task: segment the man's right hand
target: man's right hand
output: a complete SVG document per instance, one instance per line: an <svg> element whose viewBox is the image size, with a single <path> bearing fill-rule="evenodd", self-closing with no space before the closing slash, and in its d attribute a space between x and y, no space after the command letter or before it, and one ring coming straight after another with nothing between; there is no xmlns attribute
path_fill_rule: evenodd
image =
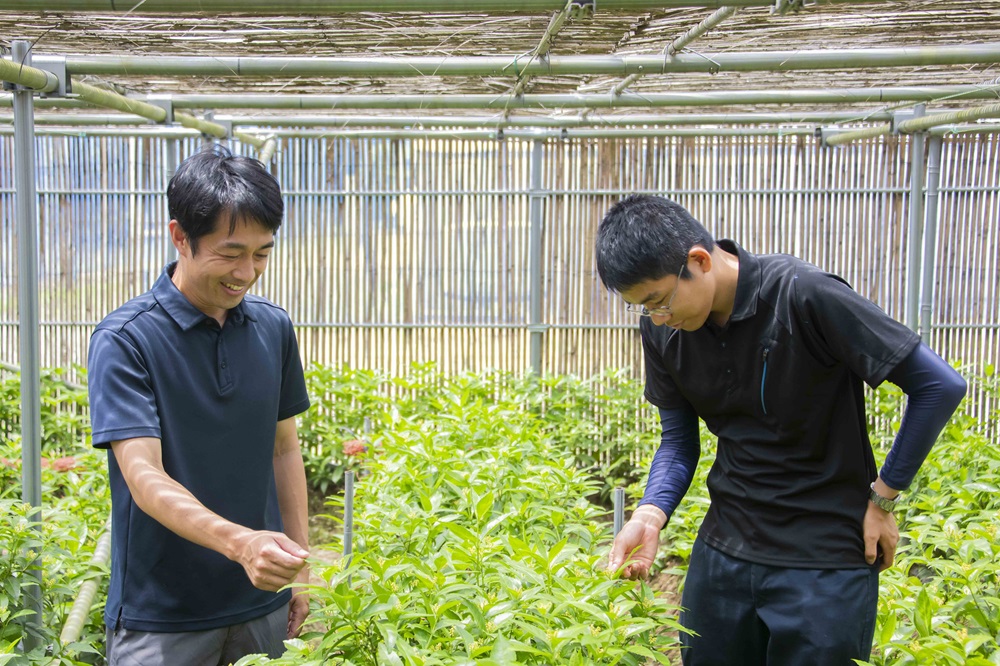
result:
<svg viewBox="0 0 1000 666"><path fill-rule="evenodd" d="M641 505L635 512L616 537L610 554L608 567L612 572L618 570L624 562L629 561L622 571L622 577L633 579L647 577L656 555L660 531L667 521L667 516L662 510L652 505Z"/></svg>
<svg viewBox="0 0 1000 666"><path fill-rule="evenodd" d="M275 591L295 581L296 577L305 564L309 553L294 541L282 533L269 531L250 531L238 538L235 560L242 565L249 579L256 588L268 591Z"/></svg>

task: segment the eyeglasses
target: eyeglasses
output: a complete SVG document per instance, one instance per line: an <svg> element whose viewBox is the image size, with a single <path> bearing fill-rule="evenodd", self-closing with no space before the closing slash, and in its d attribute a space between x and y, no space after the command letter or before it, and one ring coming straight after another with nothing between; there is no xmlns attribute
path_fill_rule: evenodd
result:
<svg viewBox="0 0 1000 666"><path fill-rule="evenodd" d="M686 266L686 262L680 268L677 274L677 282L673 291L666 305L651 309L647 309L644 305L628 303L626 305L626 311L641 317L662 316L672 316L672 302L678 290L681 280L681 276Z"/></svg>

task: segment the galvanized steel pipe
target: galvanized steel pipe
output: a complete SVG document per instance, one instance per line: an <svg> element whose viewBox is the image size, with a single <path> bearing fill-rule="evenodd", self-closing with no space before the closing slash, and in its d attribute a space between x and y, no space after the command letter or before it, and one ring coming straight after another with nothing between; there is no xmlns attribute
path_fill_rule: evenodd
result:
<svg viewBox="0 0 1000 666"><path fill-rule="evenodd" d="M900 132L916 132L929 129L937 125L952 123L968 122L986 118L1000 118L1000 103L957 111L930 115L905 121L899 124L898 128Z"/></svg>
<svg viewBox="0 0 1000 666"><path fill-rule="evenodd" d="M18 293L21 415L22 501L34 508L30 520L38 523L34 528L40 532L42 495L41 490L41 403L38 274L38 219L36 207L35 150L33 115L33 93L27 89L14 91L14 155L15 213L18 244ZM24 639L25 653L38 646L38 632L43 622L41 591L42 575L38 554L28 567L28 578L33 579L34 585L22 585L25 609L32 612L21 620L25 626ZM31 54L29 41L15 40L12 45L14 61L25 64L24 71L30 70Z"/></svg>
<svg viewBox="0 0 1000 666"><path fill-rule="evenodd" d="M934 294L937 238L937 222L939 206L939 194L942 148L943 139L939 136L932 136L928 138L929 145L926 190L922 283L920 298L920 311L919 332L924 343L930 345L931 319Z"/></svg>
<svg viewBox="0 0 1000 666"><path fill-rule="evenodd" d="M728 106L748 104L831 104L930 101L938 99L996 99L1000 86L957 85L953 86L874 88L853 89L841 88L786 90L728 90L720 91L626 94L613 98L607 94L527 94L520 97L488 94L332 95L210 94L184 94L171 96L174 108L301 109L402 109L481 108L503 110L518 108L587 108L701 106Z"/></svg>
<svg viewBox="0 0 1000 666"><path fill-rule="evenodd" d="M912 330L917 331L919 318L919 303L921 276L925 268L922 257L923 235L923 196L925 173L925 135L918 133L911 136L911 151L909 205L907 236L906 312L906 324Z"/></svg>
<svg viewBox="0 0 1000 666"><path fill-rule="evenodd" d="M957 111L927 115L900 122L897 127L899 133L912 133L927 130L939 125L960 122L965 122L988 118L1000 118L1000 104L993 104ZM837 134L829 138L826 143L830 145L839 145L855 140L891 134L892 130L891 124L879 127Z"/></svg>
<svg viewBox="0 0 1000 666"><path fill-rule="evenodd" d="M145 13L181 14L186 13L209 14L237 13L260 15L321 15L364 12L455 12L465 14L480 12L546 12L558 10L565 4L565 0L282 0L214 0L210 3L203 0L146 0L140 4L113 0L47 0L41 9L37 0L2 0L0 10L35 14L43 9L47 12L73 12L132 13L137 6ZM668 8L698 7L715 8L727 5L767 7L774 4L774 0L600 0L598 8L603 11L653 11ZM814 0L809 4L885 4L885 0Z"/></svg>
<svg viewBox="0 0 1000 666"><path fill-rule="evenodd" d="M466 76L513 77L546 75L617 75L741 71L787 71L821 69L843 69L968 64L992 64L1000 62L1000 43L896 48L730 52L712 53L710 58L700 54L646 55L571 55L540 58L530 55L474 56L346 57L257 57L139 56L88 56L66 57L67 73L128 76L162 75L179 76L350 76L359 77Z"/></svg>
<svg viewBox="0 0 1000 666"><path fill-rule="evenodd" d="M84 83L76 82L72 84L72 93L79 101L136 115L161 123L167 121L167 112L164 108ZM16 56L12 61L0 60L0 77L40 91L54 90L58 85L58 81L53 74L29 66L30 59L26 62ZM201 133L221 139L227 139L230 133L224 126L197 118L187 113L174 113L174 119L180 124L197 130ZM265 140L243 132L235 132L233 136L259 149ZM53 80L57 81L55 87L50 87Z"/></svg>
<svg viewBox="0 0 1000 666"><path fill-rule="evenodd" d="M364 116L302 115L263 116L217 115L215 120L239 126L262 127L281 127L285 126L342 128L355 127L376 127L422 129L438 127L487 128L493 129L517 127L555 128L686 125L792 124L888 121L893 118L890 111L852 111L781 113L719 113L641 114L610 116L516 116L505 119L501 115L437 116L368 115ZM147 125L148 121L141 117L129 115L99 114L35 114L35 125L55 126ZM0 124L13 122L13 116L0 114Z"/></svg>
<svg viewBox="0 0 1000 666"><path fill-rule="evenodd" d="M542 262L543 213L542 206L544 195L542 191L543 152L544 142L542 138L536 138L533 142L531 154L530 214L529 265L529 280L530 316L528 329L530 333L530 356L531 370L536 376L540 376L542 371L542 347L545 328L542 321L542 310L541 301L543 293Z"/></svg>

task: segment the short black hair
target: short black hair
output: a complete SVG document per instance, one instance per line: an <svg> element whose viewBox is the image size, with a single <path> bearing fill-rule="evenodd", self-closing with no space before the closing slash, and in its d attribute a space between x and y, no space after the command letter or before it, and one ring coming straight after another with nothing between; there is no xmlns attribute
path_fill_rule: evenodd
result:
<svg viewBox="0 0 1000 666"><path fill-rule="evenodd" d="M643 282L660 279L679 270L682 278L690 277L683 269L688 253L697 244L711 253L715 247L715 241L707 229L679 204L663 197L647 195L631 195L616 203L606 214L598 227L595 252L599 276L608 290L621 292Z"/></svg>
<svg viewBox="0 0 1000 666"><path fill-rule="evenodd" d="M280 226L285 212L279 184L260 161L246 156L235 156L225 147L216 145L199 152L184 160L168 184L167 193L168 211L172 219L176 219L189 240L193 252L197 252L197 243L200 238L213 232L220 217L227 214L231 235L235 230L237 222L254 222L274 233Z"/></svg>

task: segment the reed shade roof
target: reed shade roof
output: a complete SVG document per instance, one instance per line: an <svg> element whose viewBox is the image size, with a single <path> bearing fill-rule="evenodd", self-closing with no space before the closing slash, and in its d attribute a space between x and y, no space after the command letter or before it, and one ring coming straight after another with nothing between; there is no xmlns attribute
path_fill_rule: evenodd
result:
<svg viewBox="0 0 1000 666"><path fill-rule="evenodd" d="M319 16L271 16L186 14L170 16L144 14L141 2L130 13L91 13L4 11L5 3L0 0L1 46L18 37L34 41L34 54L77 56L344 56L348 57L529 55L536 51L554 12L492 14L418 13L348 13ZM945 0L868 2L853 4L819 4L782 15L767 7L745 7L691 44L686 52L707 58L726 52L918 47L988 43L1000 40L1000 1ZM515 88L517 76L331 77L113 76L80 75L75 79L137 95L197 93L318 94L508 94ZM644 76L631 83L627 91L640 93L778 89L783 90L976 84L1000 86L1000 64L965 65L775 72L680 73ZM552 38L550 55L656 55L714 11L706 8L678 8L642 13L602 10L600 0L594 14L571 16ZM524 93L609 93L622 80L621 76L531 76L523 85ZM513 116L554 115L564 111L556 109L509 110ZM441 110L434 113L448 116L482 113L475 110ZM830 106L797 105L780 109L830 110ZM730 111L735 107L701 107L691 112ZM779 110L772 107L744 105L739 110ZM888 106L868 104L838 108L874 109ZM644 113L648 110L631 108L616 113ZM395 116L393 109L370 113ZM566 114L579 115L580 109L569 109Z"/></svg>

